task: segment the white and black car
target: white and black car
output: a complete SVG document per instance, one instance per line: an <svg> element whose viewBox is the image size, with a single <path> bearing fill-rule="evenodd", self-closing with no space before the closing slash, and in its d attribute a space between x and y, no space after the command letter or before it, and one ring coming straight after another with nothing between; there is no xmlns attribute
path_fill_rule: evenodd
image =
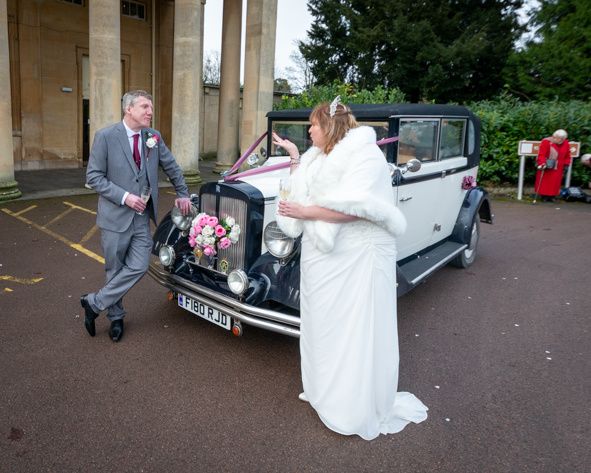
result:
<svg viewBox="0 0 591 473"><path fill-rule="evenodd" d="M235 176L223 176L219 181L202 184L198 196L193 196L194 214L184 217L173 209L160 223L154 234L153 252L158 258L151 263L149 273L158 282L170 290L179 306L238 335L242 333L245 324L297 337L299 333L300 240L284 236L274 220L280 178L288 175L289 169L278 165L289 160L282 149L271 144L271 130L297 144L302 154L311 144L308 133L310 109L268 112L268 131L266 145L258 154L248 155L249 164L257 169L254 174L248 172ZM397 266L398 296L406 293L448 262L463 269L472 264L476 256L481 222L492 223L493 217L486 191L476 185L480 154L480 122L466 107L447 105L394 104L390 105L352 105L352 110L359 123L373 127L379 140L390 138L390 142L382 146L392 180L392 197L406 217L408 224L406 233L397 239L398 257ZM188 233L192 218L202 212L215 217L231 216L242 229L238 242L227 249L219 250L215 258L206 258L189 245Z"/></svg>

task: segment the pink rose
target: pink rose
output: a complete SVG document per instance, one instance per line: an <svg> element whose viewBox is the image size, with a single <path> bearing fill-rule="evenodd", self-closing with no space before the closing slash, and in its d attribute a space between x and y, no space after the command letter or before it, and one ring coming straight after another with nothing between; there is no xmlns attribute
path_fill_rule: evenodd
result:
<svg viewBox="0 0 591 473"><path fill-rule="evenodd" d="M196 241L194 236L190 236L188 242L189 240L189 243L191 247L195 247L196 245Z"/></svg>
<svg viewBox="0 0 591 473"><path fill-rule="evenodd" d="M226 234L226 230L220 225L217 225L215 228L215 235L218 237L222 237Z"/></svg>
<svg viewBox="0 0 591 473"><path fill-rule="evenodd" d="M198 225L202 227L206 225L207 225L209 217L207 215L203 215L205 216L201 217L198 223Z"/></svg>
<svg viewBox="0 0 591 473"><path fill-rule="evenodd" d="M218 226L218 219L215 217L213 216L209 216L207 220L207 224L212 227L215 227L217 224Z"/></svg>
<svg viewBox="0 0 591 473"><path fill-rule="evenodd" d="M207 245L205 246L204 247L203 252L206 256L210 256L215 255L215 251L214 248L208 245Z"/></svg>
<svg viewBox="0 0 591 473"><path fill-rule="evenodd" d="M220 239L219 244L218 244L220 249L225 249L231 246L231 241L226 237Z"/></svg>
<svg viewBox="0 0 591 473"><path fill-rule="evenodd" d="M194 227L195 231L195 235L197 235L201 234L203 229L202 228L201 226L197 225Z"/></svg>

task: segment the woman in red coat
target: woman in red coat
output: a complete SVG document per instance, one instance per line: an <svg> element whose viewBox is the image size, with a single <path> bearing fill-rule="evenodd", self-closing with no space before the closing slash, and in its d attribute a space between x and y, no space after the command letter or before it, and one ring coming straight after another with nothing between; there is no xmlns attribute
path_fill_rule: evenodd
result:
<svg viewBox="0 0 591 473"><path fill-rule="evenodd" d="M571 160L570 147L565 130L559 129L553 133L551 137L544 138L541 142L537 158L537 170L535 185L536 194L541 196L543 201L552 201L560 192L564 167L570 165Z"/></svg>

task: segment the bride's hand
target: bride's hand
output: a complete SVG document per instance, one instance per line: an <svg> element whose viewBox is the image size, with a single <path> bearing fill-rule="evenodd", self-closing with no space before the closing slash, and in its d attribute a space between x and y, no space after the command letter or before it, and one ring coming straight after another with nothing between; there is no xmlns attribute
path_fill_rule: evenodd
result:
<svg viewBox="0 0 591 473"><path fill-rule="evenodd" d="M295 202L290 201L280 200L278 204L278 214L282 216L298 219L306 219L306 213L305 211L306 207L302 205Z"/></svg>
<svg viewBox="0 0 591 473"><path fill-rule="evenodd" d="M273 144L282 148L289 154L291 158L296 159L299 155L299 151L296 145L290 141L282 138L274 132L272 134L272 140Z"/></svg>

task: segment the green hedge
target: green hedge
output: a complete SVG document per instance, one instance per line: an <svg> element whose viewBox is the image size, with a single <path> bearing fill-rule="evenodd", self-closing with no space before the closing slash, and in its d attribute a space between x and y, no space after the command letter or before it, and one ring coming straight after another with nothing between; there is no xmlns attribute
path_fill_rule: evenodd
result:
<svg viewBox="0 0 591 473"><path fill-rule="evenodd" d="M311 108L322 102L330 102L339 94L343 103L350 104L359 104L400 103L405 101L405 94L397 88L387 89L380 86L371 91L364 89L358 90L352 85L335 82L330 85L313 87L305 91L298 95L283 96L281 102L275 105L274 108L279 110L286 109Z"/></svg>
<svg viewBox="0 0 591 473"><path fill-rule="evenodd" d="M486 184L515 186L517 182L519 169L518 143L522 140L540 140L560 128L567 130L570 141L579 141L581 145L581 154L591 153L591 103L576 101L560 102L556 101L536 102L521 102L509 96L501 96L498 100L475 102L467 105L481 120L481 165L479 173L479 181ZM355 89L352 85L335 82L331 85L315 87L296 96L285 96L275 108L280 109L311 108L323 101L330 101L337 95L341 95L343 103L398 103L406 101L404 95L399 89L387 89L380 87L372 91ZM573 168L571 184L575 186L583 186L591 180L591 170L580 164L580 159L576 159ZM526 183L532 184L535 173L534 158L530 156L526 162Z"/></svg>
<svg viewBox="0 0 591 473"><path fill-rule="evenodd" d="M479 175L481 182L490 182L494 184L516 184L519 170L518 144L519 140L540 140L560 128L567 130L571 141L581 142L581 154L591 152L591 104L579 101L559 102L520 102L508 97L503 97L499 100L476 102L468 105L481 120L482 127L481 136L481 165ZM577 186L584 186L591 178L590 169L581 165L580 159L575 159L571 184ZM526 160L526 182L532 182L535 174L534 157Z"/></svg>

